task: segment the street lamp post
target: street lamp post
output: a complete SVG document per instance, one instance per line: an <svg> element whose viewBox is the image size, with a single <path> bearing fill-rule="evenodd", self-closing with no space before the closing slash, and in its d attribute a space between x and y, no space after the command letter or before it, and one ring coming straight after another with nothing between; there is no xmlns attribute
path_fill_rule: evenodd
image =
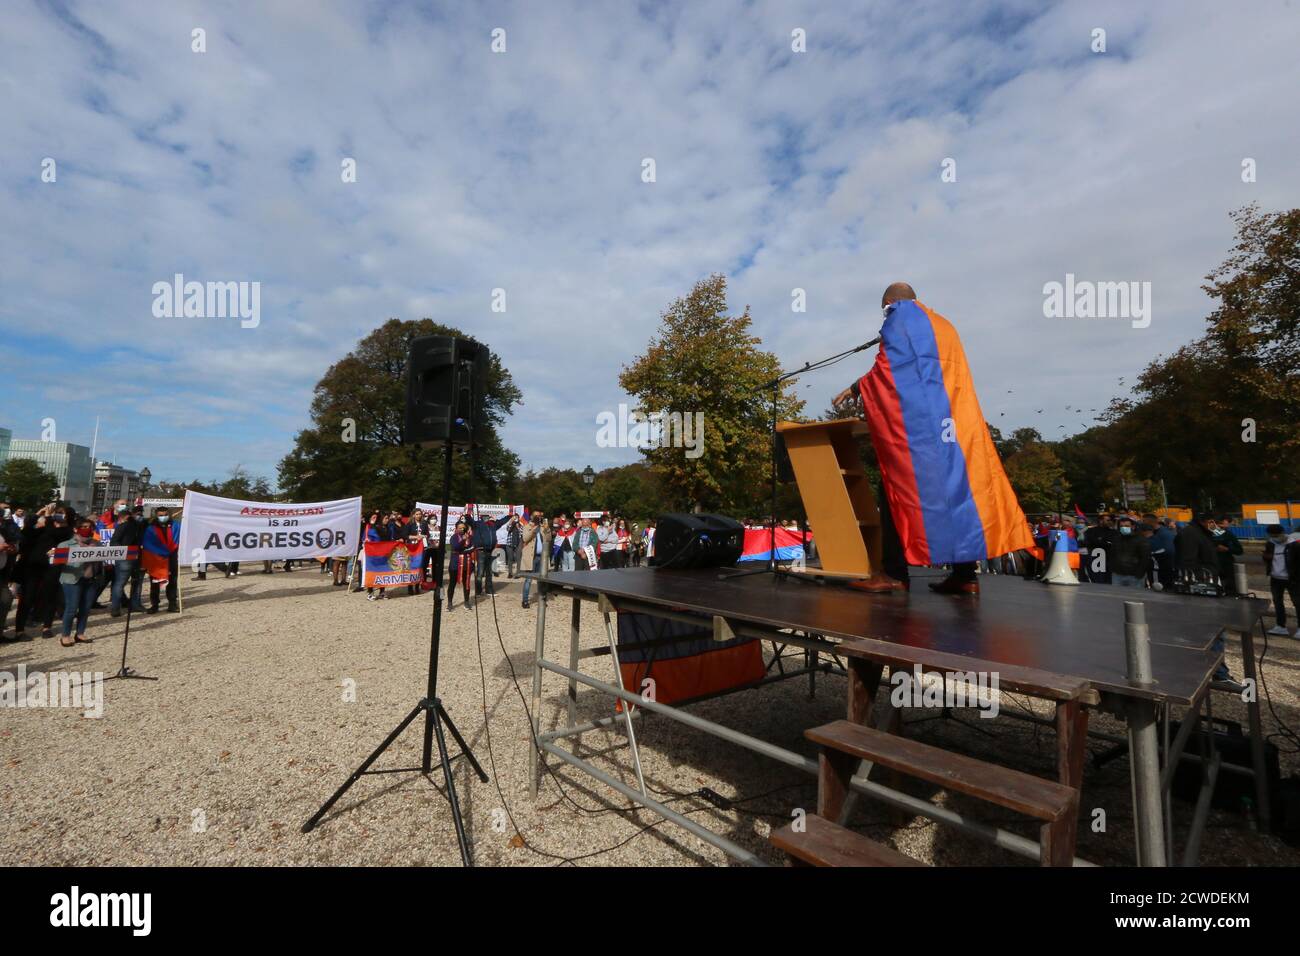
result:
<svg viewBox="0 0 1300 956"><path fill-rule="evenodd" d="M584 484L586 487L589 501L591 501L591 492L595 477L595 473L589 464L581 474ZM594 508L594 501L592 505Z"/></svg>

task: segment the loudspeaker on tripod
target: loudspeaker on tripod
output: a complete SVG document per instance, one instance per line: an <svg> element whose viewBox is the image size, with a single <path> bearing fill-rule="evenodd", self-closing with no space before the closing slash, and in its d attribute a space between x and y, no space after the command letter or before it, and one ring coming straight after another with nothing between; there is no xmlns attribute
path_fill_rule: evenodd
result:
<svg viewBox="0 0 1300 956"><path fill-rule="evenodd" d="M474 428L482 422L489 354L487 348L474 340L433 334L412 340L408 361L407 396L403 444L429 446L451 441L453 445L468 445L474 442Z"/></svg>
<svg viewBox="0 0 1300 956"><path fill-rule="evenodd" d="M744 529L741 523L725 516L710 514L691 514L679 513L662 515L657 522L655 541L655 557L648 562L653 567L678 569L711 568L735 564L743 553Z"/></svg>

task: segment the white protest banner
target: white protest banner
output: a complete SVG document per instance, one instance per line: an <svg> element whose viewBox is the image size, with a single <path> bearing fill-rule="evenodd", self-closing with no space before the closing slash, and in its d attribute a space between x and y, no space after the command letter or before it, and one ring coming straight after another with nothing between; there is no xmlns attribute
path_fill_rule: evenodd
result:
<svg viewBox="0 0 1300 956"><path fill-rule="evenodd" d="M137 501L143 507L154 507L152 508L165 507L171 509L182 508L184 503L184 499L141 498Z"/></svg>
<svg viewBox="0 0 1300 956"><path fill-rule="evenodd" d="M588 545L583 550L587 560L589 569L597 569L598 565L598 562L594 546Z"/></svg>
<svg viewBox="0 0 1300 956"><path fill-rule="evenodd" d="M133 560L138 556L138 548L134 546L110 546L94 545L92 546L70 546L66 548L57 548L51 560L52 564L78 563L104 561Z"/></svg>
<svg viewBox="0 0 1300 956"><path fill-rule="evenodd" d="M580 519L602 518L607 512L597 511L580 511L578 514Z"/></svg>
<svg viewBox="0 0 1300 956"><path fill-rule="evenodd" d="M185 517L181 530L180 550L185 562L204 563L267 560L295 560L322 557L347 557L359 551L361 497L324 502L289 504L236 500L188 491L184 503Z"/></svg>

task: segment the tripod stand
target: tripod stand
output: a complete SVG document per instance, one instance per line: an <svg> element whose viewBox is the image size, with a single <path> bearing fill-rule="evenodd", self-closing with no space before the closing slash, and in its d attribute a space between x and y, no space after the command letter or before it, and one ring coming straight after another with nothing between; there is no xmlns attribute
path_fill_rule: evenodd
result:
<svg viewBox="0 0 1300 956"><path fill-rule="evenodd" d="M142 570L138 563L123 588L126 595L127 610L121 662L119 671L112 675L104 678L105 681L115 679L158 680L159 678L139 674L126 665L130 628L135 597L139 592L142 581Z"/></svg>
<svg viewBox="0 0 1300 956"><path fill-rule="evenodd" d="M435 564L434 602L426 694L342 785L300 829L305 833L310 832L333 805L365 774L419 772L427 777L432 772L432 746L436 736L439 761L451 810L463 865L474 866L451 768L451 761L464 755L482 782L487 782L488 778L436 694L442 613L442 587L446 528L451 486L453 444L449 437L445 444L444 474L439 548ZM388 749L421 713L425 717L422 760L421 766L388 770L369 770L375 760ZM450 732L460 750L456 757L449 756L445 732Z"/></svg>
<svg viewBox="0 0 1300 956"><path fill-rule="evenodd" d="M853 354L863 351L879 343L881 338L877 337L854 348L815 362L805 363L802 367L782 373L771 380L758 386L755 391L771 388L771 448L770 471L771 505L769 520L770 536L768 558L764 566L756 568L735 569L719 574L720 579L768 573L778 574L776 551L776 531L778 491L778 438L777 427L778 407L782 384L806 373L830 366Z"/></svg>

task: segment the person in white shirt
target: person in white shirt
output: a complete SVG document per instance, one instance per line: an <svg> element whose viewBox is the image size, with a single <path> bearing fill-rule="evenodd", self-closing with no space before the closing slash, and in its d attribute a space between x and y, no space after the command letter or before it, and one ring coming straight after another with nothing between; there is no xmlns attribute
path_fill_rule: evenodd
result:
<svg viewBox="0 0 1300 956"><path fill-rule="evenodd" d="M1266 530L1268 536L1264 548L1264 565L1269 577L1277 624L1266 633L1278 636L1290 636L1284 600L1289 594L1293 607L1300 609L1300 532L1288 534L1280 524L1270 524Z"/></svg>

